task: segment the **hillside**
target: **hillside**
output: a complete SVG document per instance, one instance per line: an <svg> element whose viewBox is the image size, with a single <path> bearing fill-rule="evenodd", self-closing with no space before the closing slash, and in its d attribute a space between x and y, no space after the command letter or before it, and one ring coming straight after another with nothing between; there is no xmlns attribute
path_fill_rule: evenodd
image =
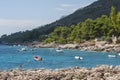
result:
<svg viewBox="0 0 120 80"><path fill-rule="evenodd" d="M88 18L95 19L98 17L99 17L104 14L107 15L109 15L111 7L112 6L114 6L115 7L117 12L120 11L120 0L99 0L95 2L90 5L85 7L81 9L79 9L73 13L65 17L50 24L48 24L44 26L34 29L30 31L20 32L15 33L7 36L8 35L3 35L1 39L0 39L3 43L4 40L4 42L15 43L19 43L28 42L36 40L39 40L39 36L40 38L43 37L44 40L44 38L45 37L39 35L44 35L48 34L54 30L54 28L58 27L59 26L68 26L79 23L80 22L84 21Z"/></svg>
<svg viewBox="0 0 120 80"><path fill-rule="evenodd" d="M95 2L90 5L85 7L81 9L79 9L73 13L57 21L47 25L44 26L46 27L50 27L48 28L53 27L64 25L68 26L73 24L77 24L79 22L86 20L87 18L96 19L98 17L99 17L104 14L105 15L109 15L111 7L112 6L114 6L115 7L117 12L120 11L120 7L119 3L120 5L120 0L99 0Z"/></svg>

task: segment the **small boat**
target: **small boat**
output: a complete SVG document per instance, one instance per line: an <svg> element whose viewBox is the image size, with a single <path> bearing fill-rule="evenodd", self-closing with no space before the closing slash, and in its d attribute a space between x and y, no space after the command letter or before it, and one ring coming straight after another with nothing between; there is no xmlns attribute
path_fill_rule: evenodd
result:
<svg viewBox="0 0 120 80"><path fill-rule="evenodd" d="M19 44L16 46L20 47L22 45Z"/></svg>
<svg viewBox="0 0 120 80"><path fill-rule="evenodd" d="M26 48L22 48L18 51L26 51Z"/></svg>
<svg viewBox="0 0 120 80"><path fill-rule="evenodd" d="M73 57L78 60L82 60L83 58L84 57L77 56Z"/></svg>
<svg viewBox="0 0 120 80"><path fill-rule="evenodd" d="M59 53L64 51L60 48L59 47L56 51L56 52L60 52Z"/></svg>
<svg viewBox="0 0 120 80"><path fill-rule="evenodd" d="M114 55L108 55L109 58L116 58L118 56Z"/></svg>
<svg viewBox="0 0 120 80"><path fill-rule="evenodd" d="M62 49L58 49L58 50L55 51L57 52L63 52L63 50Z"/></svg>
<svg viewBox="0 0 120 80"><path fill-rule="evenodd" d="M16 47L16 45L13 45L13 47Z"/></svg>
<svg viewBox="0 0 120 80"><path fill-rule="evenodd" d="M32 51L34 51L34 49L29 49Z"/></svg>
<svg viewBox="0 0 120 80"><path fill-rule="evenodd" d="M37 55L35 55L34 57L33 55L34 60L38 61L42 61L43 59Z"/></svg>
<svg viewBox="0 0 120 80"><path fill-rule="evenodd" d="M120 53L118 53L118 56L120 56Z"/></svg>

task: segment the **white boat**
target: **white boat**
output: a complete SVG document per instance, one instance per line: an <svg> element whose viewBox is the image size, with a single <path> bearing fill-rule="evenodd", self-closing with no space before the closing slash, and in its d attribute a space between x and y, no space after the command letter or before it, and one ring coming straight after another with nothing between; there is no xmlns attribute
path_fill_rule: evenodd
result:
<svg viewBox="0 0 120 80"><path fill-rule="evenodd" d="M117 54L120 56L120 53Z"/></svg>
<svg viewBox="0 0 120 80"><path fill-rule="evenodd" d="M13 45L13 47L16 47L16 45Z"/></svg>
<svg viewBox="0 0 120 80"><path fill-rule="evenodd" d="M114 55L108 55L109 58L116 58L118 56Z"/></svg>
<svg viewBox="0 0 120 80"><path fill-rule="evenodd" d="M57 52L63 52L63 50L58 48L56 51Z"/></svg>
<svg viewBox="0 0 120 80"><path fill-rule="evenodd" d="M26 51L26 48L22 48L18 51Z"/></svg>
<svg viewBox="0 0 120 80"><path fill-rule="evenodd" d="M84 59L82 58L84 57L76 56L73 58L80 60Z"/></svg>
<svg viewBox="0 0 120 80"><path fill-rule="evenodd" d="M20 47L22 45L19 44L16 46Z"/></svg>

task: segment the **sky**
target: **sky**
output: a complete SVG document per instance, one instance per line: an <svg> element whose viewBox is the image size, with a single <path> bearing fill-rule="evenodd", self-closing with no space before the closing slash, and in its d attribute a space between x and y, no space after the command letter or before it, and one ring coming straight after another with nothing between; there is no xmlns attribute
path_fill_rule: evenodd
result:
<svg viewBox="0 0 120 80"><path fill-rule="evenodd" d="M8 35L12 33L20 31L31 30L38 27L38 26L42 26L43 25L48 24L55 21L59 19L63 16L66 16L72 13L77 10L77 9L82 8L92 3L97 0L0 0L0 36L4 34L8 34Z"/></svg>

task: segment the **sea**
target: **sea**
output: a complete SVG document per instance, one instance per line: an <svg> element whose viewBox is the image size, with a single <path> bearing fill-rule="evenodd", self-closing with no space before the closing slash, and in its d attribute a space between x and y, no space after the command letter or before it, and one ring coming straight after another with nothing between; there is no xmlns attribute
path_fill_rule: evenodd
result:
<svg viewBox="0 0 120 80"><path fill-rule="evenodd" d="M112 66L120 65L120 56L116 55L118 54L114 52L103 52L87 51L83 50L69 49L63 49L63 52L56 52L56 48L33 48L25 46L16 45L12 46L6 45L0 45L0 70L5 70L18 68L25 69L34 69L38 68L53 69L59 69L64 68L77 67L75 66L82 67L88 67L86 68L96 67L98 65L114 65ZM44 60L41 61L37 61L32 57L36 55L39 56ZM82 60L75 59L75 56L79 56L83 58ZM118 57L108 57L108 55L115 55ZM23 51L20 50L23 48L25 48L25 50Z"/></svg>

